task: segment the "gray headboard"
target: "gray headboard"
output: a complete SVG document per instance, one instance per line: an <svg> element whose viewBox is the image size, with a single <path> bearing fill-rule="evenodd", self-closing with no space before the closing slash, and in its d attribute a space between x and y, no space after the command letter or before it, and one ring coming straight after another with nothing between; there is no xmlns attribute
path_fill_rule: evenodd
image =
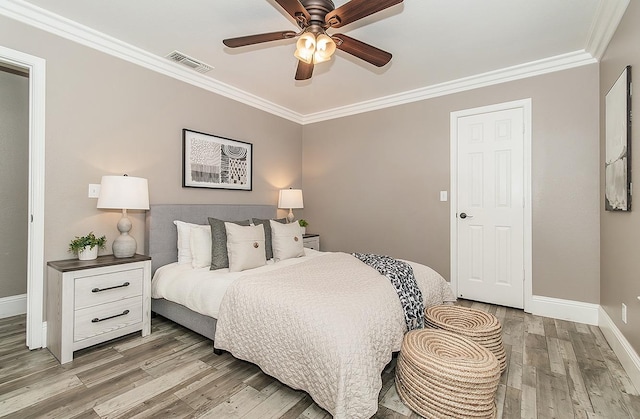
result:
<svg viewBox="0 0 640 419"><path fill-rule="evenodd" d="M208 224L208 217L231 221L246 220L250 218L257 218L268 219L276 217L277 207L273 205L238 205L216 204L161 204L150 206L150 210L146 215L145 242L148 255L152 257L152 274L158 268L166 264L177 261L177 229L173 222L175 220L204 225Z"/></svg>

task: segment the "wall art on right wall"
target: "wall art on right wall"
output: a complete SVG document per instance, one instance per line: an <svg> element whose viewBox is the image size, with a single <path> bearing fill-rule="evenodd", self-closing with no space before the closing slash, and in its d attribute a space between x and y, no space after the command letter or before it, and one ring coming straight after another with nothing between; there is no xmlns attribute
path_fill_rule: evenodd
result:
<svg viewBox="0 0 640 419"><path fill-rule="evenodd" d="M605 100L605 210L610 211L631 211L631 205L631 73L631 66L627 66L607 94Z"/></svg>

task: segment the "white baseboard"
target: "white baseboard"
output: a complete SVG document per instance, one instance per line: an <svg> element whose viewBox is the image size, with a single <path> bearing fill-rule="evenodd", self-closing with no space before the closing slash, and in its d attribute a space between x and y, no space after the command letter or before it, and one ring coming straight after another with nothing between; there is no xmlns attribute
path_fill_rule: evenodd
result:
<svg viewBox="0 0 640 419"><path fill-rule="evenodd" d="M603 334L624 368L632 382L638 391L640 391L640 358L638 354L633 348L602 307L599 308L599 326Z"/></svg>
<svg viewBox="0 0 640 419"><path fill-rule="evenodd" d="M21 294L23 295L18 295L0 298L0 318L5 318L18 315L25 314L27 313L27 294Z"/></svg>
<svg viewBox="0 0 640 419"><path fill-rule="evenodd" d="M574 301L541 296L533 296L530 312L535 315L581 323L592 325L598 325L599 311L600 306L596 304Z"/></svg>

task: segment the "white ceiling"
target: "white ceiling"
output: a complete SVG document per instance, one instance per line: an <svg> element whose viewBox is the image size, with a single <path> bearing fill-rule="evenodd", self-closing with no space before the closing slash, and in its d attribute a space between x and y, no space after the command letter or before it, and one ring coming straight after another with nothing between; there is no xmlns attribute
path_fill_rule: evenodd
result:
<svg viewBox="0 0 640 419"><path fill-rule="evenodd" d="M330 33L341 32L392 53L394 58L388 65L380 69L338 50L331 62L316 65L312 80L300 82L293 80L297 62L293 55L296 40L285 40L236 49L224 48L222 39L257 33L297 29L291 18L272 0L48 0L25 0L29 3L81 24L160 57L178 50L215 68L201 77L211 78L221 85L302 117L404 94L484 74L544 60L578 56L583 61L599 32L608 17L603 12L609 0L410 0ZM334 0L337 8L348 0ZM20 0L11 0L12 3L25 3Z"/></svg>

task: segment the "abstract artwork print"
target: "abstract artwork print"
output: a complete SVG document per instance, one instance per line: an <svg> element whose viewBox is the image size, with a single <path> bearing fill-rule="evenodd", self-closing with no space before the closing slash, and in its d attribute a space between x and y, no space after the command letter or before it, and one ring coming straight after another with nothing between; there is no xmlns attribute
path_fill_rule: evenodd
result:
<svg viewBox="0 0 640 419"><path fill-rule="evenodd" d="M240 190L252 190L252 144L194 131L183 129L183 187L195 187Z"/></svg>

